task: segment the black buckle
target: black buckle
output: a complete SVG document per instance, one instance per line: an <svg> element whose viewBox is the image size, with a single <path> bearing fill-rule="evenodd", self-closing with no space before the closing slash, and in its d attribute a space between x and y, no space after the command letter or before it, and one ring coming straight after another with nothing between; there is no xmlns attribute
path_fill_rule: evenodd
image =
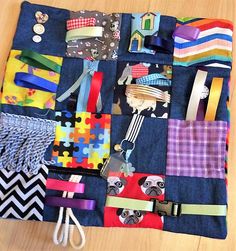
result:
<svg viewBox="0 0 236 251"><path fill-rule="evenodd" d="M151 199L152 202L153 200L153 213L155 213L159 215L160 216L168 216L177 217L181 215L181 204L170 201L160 201L156 199Z"/></svg>

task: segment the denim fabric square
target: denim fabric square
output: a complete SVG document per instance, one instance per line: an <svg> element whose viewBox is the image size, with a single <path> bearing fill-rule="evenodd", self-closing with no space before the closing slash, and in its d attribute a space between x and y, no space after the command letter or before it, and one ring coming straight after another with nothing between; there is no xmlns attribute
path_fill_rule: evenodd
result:
<svg viewBox="0 0 236 251"><path fill-rule="evenodd" d="M83 176L80 182L85 184L85 190L84 194L75 193L73 198L80 199L88 199L95 200L96 202L95 210L91 211L85 210L73 209L73 213L80 223L81 225L86 226L98 226L103 227L103 221L104 208L106 196L106 189L107 185L105 180L99 177ZM45 205L44 210L43 219L44 221L57 222L59 214L59 207L52 207ZM62 180L69 180L70 175L66 174L61 174L57 173L49 172L49 176L47 177ZM62 197L63 191L46 190L46 196L55 196Z"/></svg>
<svg viewBox="0 0 236 251"><path fill-rule="evenodd" d="M227 123L222 121L215 121L211 122L203 121L183 121L170 119L168 122L168 134L167 157L167 162L166 173L167 175L212 178L217 178L224 179L225 177L224 163L226 151L225 148L226 143Z"/></svg>
<svg viewBox="0 0 236 251"><path fill-rule="evenodd" d="M190 97L194 81L198 68L196 67L189 67L173 66L172 88L171 103L170 114L170 118L176 119L180 119L185 120L188 104ZM225 69L210 67L204 67L203 70L207 71L207 77L205 85L210 89L211 83L213 78L216 77L223 78L224 80L221 95L218 106L216 114L216 120L228 121L227 102L228 95L229 91L229 87L228 87L230 75L230 69ZM204 98L206 99L201 100L205 110L207 106L208 98Z"/></svg>
<svg viewBox="0 0 236 251"><path fill-rule="evenodd" d="M154 174L165 174L166 162L167 136L167 120L146 117L143 122L139 133L135 143L135 147L129 159L135 169L135 172L138 172ZM115 144L120 144L125 135L131 121L132 117L124 115L112 115L111 138L111 154L115 152L114 149Z"/></svg>
<svg viewBox="0 0 236 251"><path fill-rule="evenodd" d="M160 92L164 95L170 95L171 89L172 66L168 65L153 64L141 62L130 62L118 61L117 72L117 78L114 92L113 109L112 114L118 114L131 115L137 113L149 117L168 118L170 102L165 102L155 99L149 99L138 97L134 95L127 93L127 88L134 84L141 86L149 86L154 90Z"/></svg>
<svg viewBox="0 0 236 251"><path fill-rule="evenodd" d="M225 180L221 179L189 178L191 177L178 177L166 176L165 183L166 187L165 194L165 199L172 201L189 204L204 204L223 205L227 204L227 200L226 187ZM163 230L179 233L183 233L197 235L214 238L225 239L227 234L226 216L216 217L218 216L190 215L182 215L179 217L164 217L164 226Z"/></svg>
<svg viewBox="0 0 236 251"><path fill-rule="evenodd" d="M66 20L69 19L69 14L70 14L68 10L62 9L46 6L33 4L26 1L22 3L21 8L20 16L18 22L17 28L13 42L13 49L23 50L27 48L42 54L48 54L56 56L65 56L66 48L65 36L66 34ZM33 27L37 22L34 14L38 11L47 14L49 17L48 21L44 24L45 30L44 34L40 35L42 39L41 43L36 43L31 39L35 34L33 31Z"/></svg>

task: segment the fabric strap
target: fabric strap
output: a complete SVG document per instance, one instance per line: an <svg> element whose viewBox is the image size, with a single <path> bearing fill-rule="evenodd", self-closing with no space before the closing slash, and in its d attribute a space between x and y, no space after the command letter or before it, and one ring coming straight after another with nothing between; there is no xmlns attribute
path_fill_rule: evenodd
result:
<svg viewBox="0 0 236 251"><path fill-rule="evenodd" d="M67 31L66 36L66 42L68 42L72 40L81 39L86 39L96 37L102 37L103 35L104 28L102 27L96 26L92 26L90 27L83 27Z"/></svg>
<svg viewBox="0 0 236 251"><path fill-rule="evenodd" d="M83 27L94 26L95 26L96 22L96 19L92 17L88 17L90 18L75 18L67 20L67 30L71 30Z"/></svg>
<svg viewBox="0 0 236 251"><path fill-rule="evenodd" d="M222 90L223 84L223 78L213 78L210 91L207 108L205 116L205 120L208 121L214 121L216 116L217 109L219 102Z"/></svg>
<svg viewBox="0 0 236 251"><path fill-rule="evenodd" d="M48 178L46 184L46 188L52 190L64 191L78 193L84 193L85 185L86 184L80 183L67 181L54 179Z"/></svg>
<svg viewBox="0 0 236 251"><path fill-rule="evenodd" d="M76 199L67 198L63 198L51 196L46 196L45 200L45 204L49 206L59 207L74 208L80 209L83 210L94 210L95 208L95 204L96 204L95 200Z"/></svg>
<svg viewBox="0 0 236 251"><path fill-rule="evenodd" d="M87 112L91 112L95 114L98 101L100 90L102 85L103 77L103 72L94 72L94 74L92 78L91 84L90 91L88 99L87 108Z"/></svg>
<svg viewBox="0 0 236 251"><path fill-rule="evenodd" d="M35 89L48 92L56 93L58 85L54 83L43 78L36 76L32 74L20 72L15 73L15 77L14 81L16 85L22 87L26 88Z"/></svg>
<svg viewBox="0 0 236 251"><path fill-rule="evenodd" d="M142 125L143 121L145 117L143 115L135 114L134 114L131 121L125 137L125 141L126 140L130 142L135 143L136 140Z"/></svg>
<svg viewBox="0 0 236 251"><path fill-rule="evenodd" d="M154 50L154 51L168 54L173 52L173 41L162 38L160 36L150 35L146 36L145 35L144 44L144 45L147 49Z"/></svg>
<svg viewBox="0 0 236 251"><path fill-rule="evenodd" d="M124 198L112 196L107 196L106 203L106 207L124 208L128 209L144 211L153 212L153 201L147 201L134 199ZM227 210L227 206L225 205L214 205L194 204L181 204L181 214L188 215L199 215L220 216L226 216Z"/></svg>
<svg viewBox="0 0 236 251"><path fill-rule="evenodd" d="M188 106L187 110L186 119L192 121L192 120L196 120L198 108L201 96L207 76L207 72L206 71L198 70L194 81L192 90Z"/></svg>
<svg viewBox="0 0 236 251"><path fill-rule="evenodd" d="M25 50L27 49L23 50L19 58L21 61L31 66L42 69L46 70L50 70L52 71L60 74L61 68L61 66L49 59L36 52L29 50Z"/></svg>

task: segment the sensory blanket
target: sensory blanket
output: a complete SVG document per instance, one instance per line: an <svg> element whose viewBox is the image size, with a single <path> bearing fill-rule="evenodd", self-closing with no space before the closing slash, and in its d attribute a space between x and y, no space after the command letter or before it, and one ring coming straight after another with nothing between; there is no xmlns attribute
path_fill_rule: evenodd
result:
<svg viewBox="0 0 236 251"><path fill-rule="evenodd" d="M232 40L233 24L226 20L189 17L176 18L156 12L136 13L107 13L86 10L74 11L23 2L13 43L7 63L1 95L0 136L0 217L55 222L66 225L73 231L73 223L82 232L80 224L84 226L141 228L154 228L167 231L224 239L227 234L227 201L226 184L229 123L229 87L232 58ZM57 226L54 233L54 243L67 242L57 237ZM85 237L81 234L82 246Z"/></svg>

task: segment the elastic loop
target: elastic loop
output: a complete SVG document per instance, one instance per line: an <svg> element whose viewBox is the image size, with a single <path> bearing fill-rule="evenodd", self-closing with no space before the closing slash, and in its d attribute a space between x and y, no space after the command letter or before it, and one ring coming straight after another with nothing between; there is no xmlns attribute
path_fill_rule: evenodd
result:
<svg viewBox="0 0 236 251"><path fill-rule="evenodd" d="M144 47L146 47L148 49L153 50L157 52L161 52L164 53L169 54L173 53L173 42L160 37L161 36L157 36L151 35L153 36L145 36L144 41Z"/></svg>
<svg viewBox="0 0 236 251"><path fill-rule="evenodd" d="M41 69L52 71L57 73L60 74L61 68L61 66L49 59L36 52L29 50L22 50L22 52L19 58L21 61L31 66Z"/></svg>

